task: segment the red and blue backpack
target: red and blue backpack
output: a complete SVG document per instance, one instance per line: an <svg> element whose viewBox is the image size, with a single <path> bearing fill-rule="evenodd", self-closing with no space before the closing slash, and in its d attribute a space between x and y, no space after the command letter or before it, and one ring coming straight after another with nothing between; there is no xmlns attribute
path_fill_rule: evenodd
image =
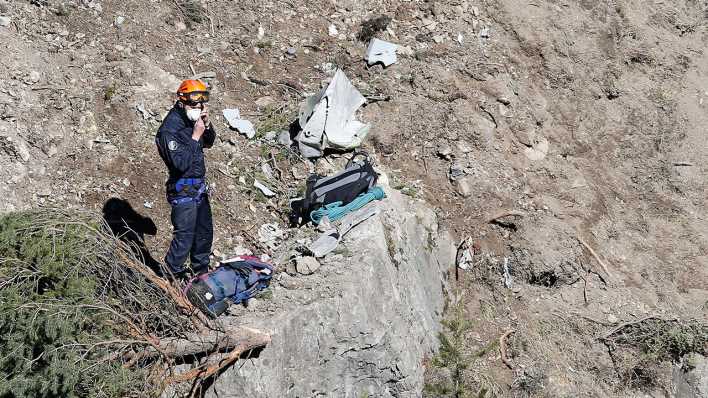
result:
<svg viewBox="0 0 708 398"><path fill-rule="evenodd" d="M224 313L230 304L237 304L245 302L254 296L260 291L268 287L274 271L274 266L262 261L256 257L248 256L240 256L221 263L217 269L193 278L187 285L184 292L190 302L207 315L214 318Z"/></svg>

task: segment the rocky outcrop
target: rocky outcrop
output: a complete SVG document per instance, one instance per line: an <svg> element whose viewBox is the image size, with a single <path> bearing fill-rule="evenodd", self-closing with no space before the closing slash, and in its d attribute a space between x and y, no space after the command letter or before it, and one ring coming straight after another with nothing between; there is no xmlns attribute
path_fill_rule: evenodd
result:
<svg viewBox="0 0 708 398"><path fill-rule="evenodd" d="M422 204L389 189L386 199L378 204L383 211L351 231L334 254L325 259L321 268L313 275L294 277L283 273L280 281L274 284L272 298L259 300L230 321L269 331L273 340L256 358L240 362L220 377L208 392L212 397L363 397L419 397L423 387L424 360L435 351L444 300L445 272L454 262L454 246L447 234L439 231L434 213Z"/></svg>
<svg viewBox="0 0 708 398"><path fill-rule="evenodd" d="M708 398L708 358L698 354L691 354L684 359L684 363L679 366L674 366L673 379L673 389L672 393L675 398Z"/></svg>

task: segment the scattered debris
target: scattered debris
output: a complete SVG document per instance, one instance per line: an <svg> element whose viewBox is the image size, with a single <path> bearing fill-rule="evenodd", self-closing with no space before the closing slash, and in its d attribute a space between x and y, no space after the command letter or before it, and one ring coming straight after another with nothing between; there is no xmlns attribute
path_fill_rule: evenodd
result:
<svg viewBox="0 0 708 398"><path fill-rule="evenodd" d="M328 32L330 36L337 36L339 33L337 28L334 24L330 24L328 28Z"/></svg>
<svg viewBox="0 0 708 398"><path fill-rule="evenodd" d="M153 207L153 202L151 201L144 201L144 204L143 204L145 208L152 209Z"/></svg>
<svg viewBox="0 0 708 398"><path fill-rule="evenodd" d="M323 232L318 239L308 246L308 250L317 258L323 257L335 250L343 237L356 226L380 212L380 208L375 203L371 203L366 206L358 210L349 213L343 217L338 229L332 228L330 223L328 217L323 218L317 226L318 230L322 230Z"/></svg>
<svg viewBox="0 0 708 398"><path fill-rule="evenodd" d="M302 129L294 139L298 142L301 153L306 157L319 157L326 148L331 147L339 149L351 149L359 146L368 133L370 126L355 120L355 114L357 109L367 101L351 83L342 70L337 70L330 84L318 94L308 97L301 106L299 120Z"/></svg>
<svg viewBox="0 0 708 398"><path fill-rule="evenodd" d="M548 140L544 137L539 135L534 135L531 145L524 148L524 152L526 156L529 160L536 161L541 160L545 158L548 152L549 148L549 144Z"/></svg>
<svg viewBox="0 0 708 398"><path fill-rule="evenodd" d="M469 237L461 241L457 249L456 262L457 267L463 270L468 270L473 263L474 257L474 250L473 246Z"/></svg>
<svg viewBox="0 0 708 398"><path fill-rule="evenodd" d="M479 34L479 37L484 39L488 39L490 36L490 31L489 27L485 27L483 28L482 28Z"/></svg>
<svg viewBox="0 0 708 398"><path fill-rule="evenodd" d="M5 27L9 26L11 22L11 18L6 16L0 16L0 27Z"/></svg>
<svg viewBox="0 0 708 398"><path fill-rule="evenodd" d="M510 273L508 263L509 263L508 258L504 257L503 270L503 281L506 288L511 288L513 284L513 279Z"/></svg>
<svg viewBox="0 0 708 398"><path fill-rule="evenodd" d="M141 114L144 120L148 120L154 117L156 115L146 109L143 103L136 105L136 107L137 111Z"/></svg>
<svg viewBox="0 0 708 398"><path fill-rule="evenodd" d="M259 238L259 242L264 244L268 249L273 250L278 247L280 241L286 237L286 232L279 228L277 224L268 223L262 225L259 229L258 234Z"/></svg>
<svg viewBox="0 0 708 398"><path fill-rule="evenodd" d="M320 264L315 257L298 257L295 259L296 265L296 269L298 273L305 275L310 275L317 271L320 267Z"/></svg>
<svg viewBox="0 0 708 398"><path fill-rule="evenodd" d="M397 62L396 51L398 47L397 45L386 41L374 38L369 44L365 58L369 66L379 63L382 63L386 67Z"/></svg>
<svg viewBox="0 0 708 398"><path fill-rule="evenodd" d="M114 20L114 25L117 27L123 24L125 20L125 17L121 16L116 16Z"/></svg>
<svg viewBox="0 0 708 398"><path fill-rule="evenodd" d="M369 203L364 207L358 210L350 212L342 218L339 228L339 233L341 237L347 234L350 230L364 221L370 218L382 211L376 203Z"/></svg>
<svg viewBox="0 0 708 398"><path fill-rule="evenodd" d="M329 229L321 234L318 239L313 242L308 248L316 258L320 258L331 252L336 249L339 243L341 235L336 229Z"/></svg>
<svg viewBox="0 0 708 398"><path fill-rule="evenodd" d="M464 37L462 33L458 33L457 38L457 42L461 45L462 45L464 41Z"/></svg>
<svg viewBox="0 0 708 398"><path fill-rule="evenodd" d="M272 197L276 195L276 193L256 179L254 179L254 187L258 188L266 197Z"/></svg>
<svg viewBox="0 0 708 398"><path fill-rule="evenodd" d="M223 109L223 116L227 121L230 127L239 131L239 133L246 135L246 137L250 139L254 137L256 133L253 125L250 121L240 118L240 111L236 108L231 109Z"/></svg>

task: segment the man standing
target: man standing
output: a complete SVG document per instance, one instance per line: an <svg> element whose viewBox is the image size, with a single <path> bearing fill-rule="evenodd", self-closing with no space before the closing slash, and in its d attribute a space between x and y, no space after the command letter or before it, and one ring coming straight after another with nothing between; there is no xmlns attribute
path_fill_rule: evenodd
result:
<svg viewBox="0 0 708 398"><path fill-rule="evenodd" d="M192 271L197 274L208 272L213 235L213 224L205 177L206 171L203 148L210 148L214 143L216 134L208 115L207 105L209 94L206 84L198 80L184 80L177 91L177 101L164 120L157 133L155 141L160 155L168 168L169 176L166 185L166 197L172 207L171 214L171 222L173 226L173 237L164 262L175 277L182 279L187 277L187 270L184 264L189 255Z"/></svg>

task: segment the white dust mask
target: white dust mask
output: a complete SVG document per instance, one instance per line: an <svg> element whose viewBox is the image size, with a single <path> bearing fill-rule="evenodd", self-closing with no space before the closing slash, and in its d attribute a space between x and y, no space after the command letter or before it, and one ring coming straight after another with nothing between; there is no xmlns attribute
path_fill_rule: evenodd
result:
<svg viewBox="0 0 708 398"><path fill-rule="evenodd" d="M191 121L197 121L200 117L202 110L198 108L192 108L194 109L190 109L186 110L186 114L187 118Z"/></svg>

